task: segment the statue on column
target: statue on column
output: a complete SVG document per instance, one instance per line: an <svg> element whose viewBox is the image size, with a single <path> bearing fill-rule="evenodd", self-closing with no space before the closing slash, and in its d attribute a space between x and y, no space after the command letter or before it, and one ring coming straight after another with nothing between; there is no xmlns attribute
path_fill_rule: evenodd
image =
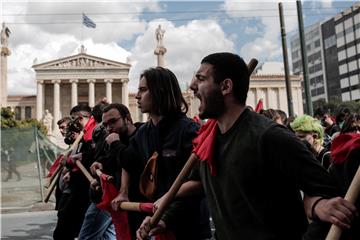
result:
<svg viewBox="0 0 360 240"><path fill-rule="evenodd" d="M2 23L1 38L1 44L3 47L7 47L8 45L8 39L10 35L11 32L10 31L8 27L6 27L4 22Z"/></svg>
<svg viewBox="0 0 360 240"><path fill-rule="evenodd" d="M53 117L51 113L50 113L48 109L46 109L42 120L43 124L47 127L48 133L49 136L52 132L52 127Z"/></svg>
<svg viewBox="0 0 360 240"><path fill-rule="evenodd" d="M163 47L163 39L165 31L166 30L161 29L161 25L159 24L158 28L156 30L155 34L157 41L157 46L159 47Z"/></svg>

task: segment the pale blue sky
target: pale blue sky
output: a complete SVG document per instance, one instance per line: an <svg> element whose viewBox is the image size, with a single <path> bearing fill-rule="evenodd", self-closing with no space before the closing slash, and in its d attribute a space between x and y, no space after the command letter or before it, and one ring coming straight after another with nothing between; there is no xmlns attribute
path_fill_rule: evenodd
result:
<svg viewBox="0 0 360 240"><path fill-rule="evenodd" d="M239 53L246 61L255 56L260 62L269 61L282 61L282 55L278 11L278 2L272 1L159 1L54 1L19 1L1 0L1 20L7 23L12 32L9 42L12 54L9 58L8 66L9 70L9 94L36 94L35 76L31 67L35 58L40 63L75 54L79 46L82 42L88 50L89 54L124 62L129 61L133 66L130 73L130 92L136 90L138 77L141 71L157 63L153 51L156 45L154 33L156 27L161 24L165 30L164 44L168 51L165 57L167 66L175 72L183 87L189 82L202 57L209 53L217 51L229 51ZM318 21L325 20L351 6L356 1L303 1L303 8L305 27ZM283 1L286 29L288 38L298 30L296 7L296 1ZM89 29L81 25L81 15L84 11L97 25L97 29Z"/></svg>

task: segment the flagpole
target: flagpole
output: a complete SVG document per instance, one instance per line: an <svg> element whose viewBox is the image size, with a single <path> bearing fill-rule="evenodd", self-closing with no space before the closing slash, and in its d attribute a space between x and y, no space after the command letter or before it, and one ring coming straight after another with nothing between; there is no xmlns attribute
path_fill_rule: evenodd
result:
<svg viewBox="0 0 360 240"><path fill-rule="evenodd" d="M84 43L83 34L83 30L84 28L83 19L81 15L81 45L85 44Z"/></svg>

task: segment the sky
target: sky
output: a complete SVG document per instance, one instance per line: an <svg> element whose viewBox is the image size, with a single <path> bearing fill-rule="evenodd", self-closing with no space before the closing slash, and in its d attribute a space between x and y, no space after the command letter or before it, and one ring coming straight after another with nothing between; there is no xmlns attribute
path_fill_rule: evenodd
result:
<svg viewBox="0 0 360 240"><path fill-rule="evenodd" d="M31 66L35 63L42 63L77 54L79 47L83 44L89 54L113 60L131 64L129 88L129 92L136 92L139 76L142 71L157 64L154 52L156 45L155 30L160 23L165 32L163 43L167 50L165 57L165 65L175 73L183 90L189 84L203 57L214 52L227 51L239 54L247 62L252 58L257 58L260 63L278 61L282 61L282 50L279 17L278 2L272 1L244 1L240 0L210 1L157 1L153 0L133 1L74 1L70 0L56 1L30 1L0 0L0 22L5 22L11 32L9 40L9 47L12 53L8 58L8 95L36 95L35 73ZM320 21L328 19L352 5L356 1L331 1L303 1L302 9L305 27ZM296 1L282 1L285 18L285 26L288 39L298 32ZM82 13L84 13L97 24L95 29L85 27L82 23Z"/></svg>

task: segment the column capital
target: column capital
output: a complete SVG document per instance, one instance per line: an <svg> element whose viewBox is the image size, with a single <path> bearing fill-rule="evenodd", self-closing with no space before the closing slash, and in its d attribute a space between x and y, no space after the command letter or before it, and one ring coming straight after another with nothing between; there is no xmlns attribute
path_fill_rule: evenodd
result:
<svg viewBox="0 0 360 240"><path fill-rule="evenodd" d="M120 80L122 84L123 83L128 83L129 81L129 79L128 78L124 78Z"/></svg>
<svg viewBox="0 0 360 240"><path fill-rule="evenodd" d="M89 83L95 83L97 81L94 79L87 79L86 82Z"/></svg>
<svg viewBox="0 0 360 240"><path fill-rule="evenodd" d="M115 80L111 79L104 79L104 82L107 83L111 83Z"/></svg>
<svg viewBox="0 0 360 240"><path fill-rule="evenodd" d="M72 83L78 83L80 81L77 79L69 79L69 82Z"/></svg>
<svg viewBox="0 0 360 240"><path fill-rule="evenodd" d="M56 84L60 84L61 82L61 80L51 80L51 83Z"/></svg>
<svg viewBox="0 0 360 240"><path fill-rule="evenodd" d="M36 80L37 84L44 84L44 80Z"/></svg>

